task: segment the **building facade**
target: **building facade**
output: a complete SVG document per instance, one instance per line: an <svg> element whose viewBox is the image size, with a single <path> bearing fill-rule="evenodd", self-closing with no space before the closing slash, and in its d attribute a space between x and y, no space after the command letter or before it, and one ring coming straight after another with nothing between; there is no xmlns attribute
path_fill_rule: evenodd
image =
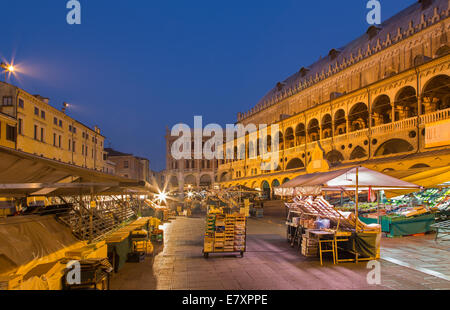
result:
<svg viewBox="0 0 450 310"><path fill-rule="evenodd" d="M123 153L110 148L105 149L107 161L113 164L115 174L121 176L132 179L142 181L150 182L150 163L148 159L140 157L137 157L132 154ZM113 169L112 167L109 169Z"/></svg>
<svg viewBox="0 0 450 310"><path fill-rule="evenodd" d="M0 103L0 146L4 146L10 148L16 148L17 138L17 120L16 118L17 108L13 100L14 92L9 92L0 97L1 102Z"/></svg>
<svg viewBox="0 0 450 310"><path fill-rule="evenodd" d="M173 143L180 137L170 135L172 134L167 128L165 137L166 141L166 168L162 173L165 181L172 190L178 189L181 192L188 188L208 188L218 181L217 176L218 167L220 163L224 163L224 161L215 159L207 160L202 153L203 159L195 159L195 153L194 130L191 130L191 137L190 141L191 147L191 153L189 158L175 159L171 153ZM202 148L207 140L212 139L209 137L202 137Z"/></svg>
<svg viewBox="0 0 450 310"><path fill-rule="evenodd" d="M64 110L59 110L51 106L48 99L38 95L32 95L21 89L8 83L0 82L0 91L1 105L0 109L1 135L0 145L16 149L24 152L90 169L105 171L104 152L104 136L102 136L99 128L92 129L67 115Z"/></svg>
<svg viewBox="0 0 450 310"><path fill-rule="evenodd" d="M164 189L166 183L165 182L165 170L161 171L155 171L151 170L150 173L150 177L151 183L155 185L160 189Z"/></svg>
<svg viewBox="0 0 450 310"><path fill-rule="evenodd" d="M308 67L304 67L284 81L279 83L250 111L238 114L238 123L246 126L250 124L267 124L269 134L271 126L277 125L280 131L273 137L258 131L256 136L248 133L235 139L233 143L224 147L226 153L245 154L244 158L227 160L218 167L218 179L224 187L238 184L269 190L298 175L306 173L305 167L310 163L313 150L319 145L332 170L341 166L361 164L379 171L444 166L450 164L450 140L445 133L450 131L450 0L420 1L378 26L369 27L366 33L343 48L331 49L328 55ZM261 144L269 152L276 144L279 161L268 171L261 171L263 160L258 151Z"/></svg>

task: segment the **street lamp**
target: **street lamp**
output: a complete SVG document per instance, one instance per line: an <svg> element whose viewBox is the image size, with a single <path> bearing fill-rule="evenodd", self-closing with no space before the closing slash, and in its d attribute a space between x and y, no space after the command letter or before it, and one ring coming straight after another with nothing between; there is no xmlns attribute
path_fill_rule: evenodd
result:
<svg viewBox="0 0 450 310"><path fill-rule="evenodd" d="M167 193L163 192L159 192L161 193L155 195L155 198L160 202L158 203L166 202L167 198L168 198Z"/></svg>
<svg viewBox="0 0 450 310"><path fill-rule="evenodd" d="M9 73L13 73L15 71L15 67L12 65L8 65L3 62L0 65L1 68L5 70L5 82L7 82L7 74Z"/></svg>
<svg viewBox="0 0 450 310"><path fill-rule="evenodd" d="M64 113L66 113L66 111L69 106L70 105L66 102L63 102L63 106L62 111Z"/></svg>

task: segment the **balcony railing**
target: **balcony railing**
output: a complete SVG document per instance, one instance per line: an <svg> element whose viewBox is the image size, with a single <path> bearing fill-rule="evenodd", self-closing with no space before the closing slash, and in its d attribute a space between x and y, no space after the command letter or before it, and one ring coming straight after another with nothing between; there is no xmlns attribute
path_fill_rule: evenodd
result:
<svg viewBox="0 0 450 310"><path fill-rule="evenodd" d="M438 111L424 115L420 116L421 124L427 124L440 121L443 120L449 119L450 117L450 108L447 109Z"/></svg>
<svg viewBox="0 0 450 310"><path fill-rule="evenodd" d="M377 136L389 134L400 131L417 128L418 117L415 117L410 118L391 123L381 125L371 128L371 136ZM361 130L335 136L331 138L321 139L320 142L323 147L329 146L332 142L335 144L344 144L367 138L370 130L366 128ZM448 109L442 110L420 116L420 124L427 124L444 120L450 119L450 108ZM284 150L279 150L280 158L292 155L301 153L305 151L305 144L301 144ZM244 160L240 160L222 165L220 165L220 169L240 168L244 166ZM314 149L317 143L317 141L306 143L306 150L310 151ZM260 161L260 156L256 159L247 159L246 165L252 166L255 161Z"/></svg>
<svg viewBox="0 0 450 310"><path fill-rule="evenodd" d="M392 123L380 125L372 128L372 136L387 134L398 131L403 130L409 129L417 127L417 117L412 117L414 118L410 118Z"/></svg>

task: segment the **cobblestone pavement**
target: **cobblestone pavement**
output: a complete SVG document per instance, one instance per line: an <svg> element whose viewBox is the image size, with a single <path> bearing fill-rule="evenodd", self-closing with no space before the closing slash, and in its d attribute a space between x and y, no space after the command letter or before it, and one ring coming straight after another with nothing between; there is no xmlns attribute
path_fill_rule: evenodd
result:
<svg viewBox="0 0 450 310"><path fill-rule="evenodd" d="M333 265L330 259L322 267L316 258L304 258L286 242L285 228L281 220L266 218L260 220L250 219L248 226L247 251L243 258L232 255L223 256L214 254L207 260L202 255L204 224L204 218L189 218L179 217L170 223L164 224L165 238L164 245L153 258L147 258L145 262L138 264L127 263L123 269L112 278L111 289L151 290L155 289L166 290L204 289L209 290L256 290L312 290L363 289L367 290L398 289L450 289L450 281L445 279L449 271L448 257L449 245L430 246L435 242L429 237L414 237L419 239L402 238L398 239L383 239L382 255L389 259L381 259L381 285L369 285L366 280L368 272L366 263L349 263ZM427 245L423 253L422 245ZM404 253L408 253L406 258Z"/></svg>

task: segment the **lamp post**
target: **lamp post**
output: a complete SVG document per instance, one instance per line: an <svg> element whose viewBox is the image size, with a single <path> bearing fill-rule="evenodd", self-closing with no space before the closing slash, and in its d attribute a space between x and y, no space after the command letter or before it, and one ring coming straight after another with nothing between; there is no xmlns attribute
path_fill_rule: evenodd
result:
<svg viewBox="0 0 450 310"><path fill-rule="evenodd" d="M74 164L74 145L73 141L74 137L73 126L74 128L74 122L72 120L70 127L71 125L71 135L72 139L68 142L71 142L71 145L69 145L70 151L71 149L71 153L72 159L71 164ZM63 102L63 106L61 110L65 115L69 107L69 103L65 102Z"/></svg>
<svg viewBox="0 0 450 310"><path fill-rule="evenodd" d="M12 73L16 70L15 69L13 65L8 65L2 62L0 65L0 69L1 68L5 70L5 82L7 82L7 75L8 73Z"/></svg>

